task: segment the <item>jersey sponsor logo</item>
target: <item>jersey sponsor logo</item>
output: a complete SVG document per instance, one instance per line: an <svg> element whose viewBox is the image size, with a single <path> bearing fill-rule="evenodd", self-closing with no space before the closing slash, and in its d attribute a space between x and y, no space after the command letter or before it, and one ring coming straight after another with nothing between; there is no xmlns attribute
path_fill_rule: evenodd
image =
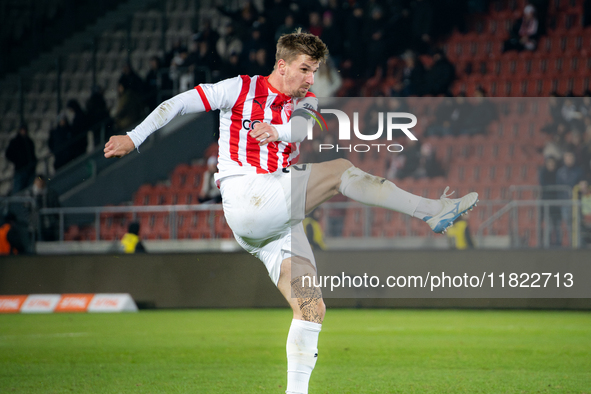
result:
<svg viewBox="0 0 591 394"><path fill-rule="evenodd" d="M258 123L263 123L259 120L255 120L251 121L250 119L244 119L242 123L244 129L249 130L253 130L254 126Z"/></svg>
<svg viewBox="0 0 591 394"><path fill-rule="evenodd" d="M255 98L254 100L253 98L254 103L258 105L262 111L264 109L263 104L260 102Z"/></svg>

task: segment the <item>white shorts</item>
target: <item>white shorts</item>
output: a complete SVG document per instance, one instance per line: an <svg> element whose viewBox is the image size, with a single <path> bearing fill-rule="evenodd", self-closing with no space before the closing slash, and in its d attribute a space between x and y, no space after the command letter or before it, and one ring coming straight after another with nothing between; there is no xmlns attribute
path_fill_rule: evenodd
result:
<svg viewBox="0 0 591 394"><path fill-rule="evenodd" d="M315 266L313 254L301 223L305 216L306 190L311 168L310 164L289 167L289 172L278 171L271 174L255 174L231 176L221 180L220 187L225 218L239 244L246 250L264 263L273 282L277 285L281 270L281 264L283 260L293 255L308 259Z"/></svg>

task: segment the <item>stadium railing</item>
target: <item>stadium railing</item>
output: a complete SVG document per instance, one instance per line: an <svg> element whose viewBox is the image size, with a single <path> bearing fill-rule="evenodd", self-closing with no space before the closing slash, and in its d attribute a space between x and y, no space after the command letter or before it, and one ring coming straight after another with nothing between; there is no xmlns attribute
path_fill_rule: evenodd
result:
<svg viewBox="0 0 591 394"><path fill-rule="evenodd" d="M232 238L232 234L225 222L221 204L201 204L197 205L170 205L57 208L39 210L39 215L59 215L59 242L65 241L68 228L75 225L88 229L86 241L116 240L125 232L130 221L139 221L141 225L140 235L146 239L176 240L181 239L202 239L207 240ZM585 227L582 218L579 200L500 200L480 201L478 207L467 219L479 247L512 248L551 248L555 247L578 248L584 247L583 243ZM417 238L432 239L434 235L425 224L406 215L360 204L355 202L328 202L319 207L321 224L328 239L370 239ZM108 221L117 222L118 231L108 231ZM488 241L496 238L495 242Z"/></svg>

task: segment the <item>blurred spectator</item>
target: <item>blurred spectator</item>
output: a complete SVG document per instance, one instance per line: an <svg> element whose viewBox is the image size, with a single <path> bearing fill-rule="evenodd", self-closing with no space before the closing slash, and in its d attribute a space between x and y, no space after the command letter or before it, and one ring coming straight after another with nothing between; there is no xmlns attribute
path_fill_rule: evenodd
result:
<svg viewBox="0 0 591 394"><path fill-rule="evenodd" d="M412 176L416 179L425 178L432 178L446 175L442 165L436 157L435 151L432 145L428 143L421 144L419 161L417 169L413 172Z"/></svg>
<svg viewBox="0 0 591 394"><path fill-rule="evenodd" d="M329 57L326 62L321 63L317 72L314 78L314 83L310 89L317 97L334 97L342 85L342 79L339 73L333 64L331 59Z"/></svg>
<svg viewBox="0 0 591 394"><path fill-rule="evenodd" d="M10 212L4 216L4 222L0 228L0 255L11 255L24 254L26 250L17 221L16 216L11 212Z"/></svg>
<svg viewBox="0 0 591 394"><path fill-rule="evenodd" d="M171 62L169 66L169 75L171 80L177 82L179 86L183 84L183 78L187 79L188 72L187 68L190 66L190 62L193 60L189 58L189 50L183 46L179 51L174 57ZM184 90L181 87L180 90Z"/></svg>
<svg viewBox="0 0 591 394"><path fill-rule="evenodd" d="M547 26L548 12L550 4L550 0L528 0L528 3L534 7L535 13L537 17L538 23L538 35L541 36L547 34Z"/></svg>
<svg viewBox="0 0 591 394"><path fill-rule="evenodd" d="M23 124L20 126L16 136L10 141L5 153L7 159L14 164L14 169L13 188L12 193L15 194L29 186L33 181L37 163L37 158L35 152L35 145L33 141L29 136L27 126Z"/></svg>
<svg viewBox="0 0 591 394"><path fill-rule="evenodd" d="M54 156L54 168L56 171L70 161L74 157L70 148L73 139L71 127L65 114L60 114L58 117L57 124L54 128L50 130L50 134L48 144L50 150Z"/></svg>
<svg viewBox="0 0 591 394"><path fill-rule="evenodd" d="M126 63L123 68L122 73L119 79L118 83L123 85L126 89L130 89L140 94L144 93L144 84L141 79L133 69L130 63Z"/></svg>
<svg viewBox="0 0 591 394"><path fill-rule="evenodd" d="M215 182L214 178L214 174L218 171L217 165L218 161L216 156L212 156L208 158L207 165L207 170L203 173L202 184L198 198L199 203L216 204L221 203L222 199L221 197L221 193Z"/></svg>
<svg viewBox="0 0 591 394"><path fill-rule="evenodd" d="M242 68L240 65L239 57L237 53L233 52L227 60L222 62L220 69L220 78L221 80L234 77L241 74Z"/></svg>
<svg viewBox="0 0 591 394"><path fill-rule="evenodd" d="M214 48L219 38L219 35L216 30L212 28L210 20L205 20L202 28L199 32L194 35L193 39L198 42L205 41L207 42L210 48Z"/></svg>
<svg viewBox="0 0 591 394"><path fill-rule="evenodd" d="M488 126L492 122L498 118L497 111L494 103L485 97L485 91L479 87L475 92L476 102L471 107L469 111L466 111L466 116L462 126L461 134L468 135L486 134Z"/></svg>
<svg viewBox="0 0 591 394"><path fill-rule="evenodd" d="M152 56L149 60L149 70L144 80L144 84L146 89L146 98L145 96L146 105L151 112L159 103L158 96L158 92L160 88L159 80L166 74L161 72L161 67L160 60L158 56Z"/></svg>
<svg viewBox="0 0 591 394"><path fill-rule="evenodd" d="M557 170L556 179L556 183L559 185L566 185L571 191L582 179L582 168L575 165L575 156L573 152L568 151L564 153L563 158L564 165ZM573 208L569 205L561 206L561 212L562 220L566 225L568 243L570 244L570 238L572 222L572 214ZM563 192L558 196L562 199L569 199L569 193Z"/></svg>
<svg viewBox="0 0 591 394"><path fill-rule="evenodd" d="M229 11L224 7L217 7L217 10L221 13L231 18L235 30L238 37L248 37L250 30L254 23L259 18L259 14L254 6L252 1L248 0L243 2L242 8L236 11Z"/></svg>
<svg viewBox="0 0 591 394"><path fill-rule="evenodd" d="M308 216L303 220L303 224L304 230L309 242L312 249L317 250L326 250L326 245L324 242L323 231L320 222L321 219L320 210L316 209Z"/></svg>
<svg viewBox="0 0 591 394"><path fill-rule="evenodd" d="M290 13L285 16L284 23L278 27L277 31L275 33L275 41L277 41L282 35L287 34L293 33L297 28L302 26L300 26L295 24L295 20L294 16Z"/></svg>
<svg viewBox="0 0 591 394"><path fill-rule="evenodd" d="M465 93L460 93L454 98L453 103L453 110L451 114L451 121L452 131L453 135L461 135L465 127L468 116L472 110L472 106L466 99Z"/></svg>
<svg viewBox="0 0 591 394"><path fill-rule="evenodd" d="M558 160L562 160L563 154L567 147L567 142L568 128L564 123L560 123L554 127L556 127L555 131L550 133L551 140L546 143L543 149L543 156L547 157L551 156Z"/></svg>
<svg viewBox="0 0 591 394"><path fill-rule="evenodd" d="M287 15L290 14L289 4L289 0L265 0L265 4L264 8L267 21L268 20L270 30L274 35L278 29L284 22Z"/></svg>
<svg viewBox="0 0 591 394"><path fill-rule="evenodd" d="M581 130L584 128L584 122L583 124L584 115L576 105L583 100L579 100L567 97L562 100L562 104L561 111L562 119L569 125L571 129L575 128ZM574 101L577 100L577 103Z"/></svg>
<svg viewBox="0 0 591 394"><path fill-rule="evenodd" d="M366 41L363 33L366 23L364 17L364 10L357 2L351 12L346 14L344 23L345 27L344 34L344 58L350 60L350 76L354 78L359 78L365 75L365 67Z"/></svg>
<svg viewBox="0 0 591 394"><path fill-rule="evenodd" d="M262 48L263 49L268 50L267 44L261 34L261 30L257 28L253 28L251 32L250 37L247 41L244 42L242 54L241 55L243 64L254 60L257 51Z"/></svg>
<svg viewBox="0 0 591 394"><path fill-rule="evenodd" d="M247 67L248 75L260 75L265 76L270 74L272 70L272 66L269 65L268 59L267 52L264 48L260 48L255 54L254 58L246 65Z"/></svg>
<svg viewBox="0 0 591 394"><path fill-rule="evenodd" d="M411 18L412 22L411 31L411 37L412 47L417 53L422 54L426 53L429 51L432 40L432 32L434 17L434 11L433 6L429 0L412 0L410 6Z"/></svg>
<svg viewBox="0 0 591 394"><path fill-rule="evenodd" d="M445 175L442 165L436 157L435 152L432 145L428 143L422 144L417 141L410 141L405 145L405 149L399 154L394 156L391 161L387 176L393 178L403 179L409 177L416 179L427 178L432 178Z"/></svg>
<svg viewBox="0 0 591 394"><path fill-rule="evenodd" d="M44 175L37 175L29 195L35 200L36 208L38 210L46 208L60 208L59 196L54 190L49 187L48 188L47 179ZM40 236L39 240L44 241L55 241L59 239L59 214L49 214L39 215L35 214L32 218L38 217L39 221L38 225L36 226L37 231Z"/></svg>
<svg viewBox="0 0 591 394"><path fill-rule="evenodd" d="M439 103L435 110L435 118L432 124L428 126L425 132L425 136L434 136L439 137L448 136L453 134L452 122L452 118L455 108L453 100L447 97L439 101L433 101Z"/></svg>
<svg viewBox="0 0 591 394"><path fill-rule="evenodd" d="M224 29L223 34L218 40L216 46L217 51L222 60L228 60L231 53L242 53L243 44L239 35L237 35L232 24L233 23L227 23ZM248 36L241 36L243 37L249 37Z"/></svg>
<svg viewBox="0 0 591 394"><path fill-rule="evenodd" d="M367 58L366 62L366 76L370 77L374 75L378 66L384 71L386 67L385 63L387 50L387 22L384 16L383 9L379 6L375 5L371 8L370 19L365 25L363 32L363 36L365 37L366 53Z"/></svg>
<svg viewBox="0 0 591 394"><path fill-rule="evenodd" d="M309 13L309 25L307 30L312 34L318 37L322 36L323 26L321 22L320 15L317 11L313 11Z"/></svg>
<svg viewBox="0 0 591 394"><path fill-rule="evenodd" d="M587 125L585 133L583 139L583 144L584 148L583 153L584 154L582 162L583 173L583 177L591 182L591 125Z"/></svg>
<svg viewBox="0 0 591 394"><path fill-rule="evenodd" d="M409 38L409 33L412 29L413 21L410 8L410 2L406 0L392 0L387 2L388 10L387 8L386 13L389 17L388 24L388 45L389 55L399 56L401 54L406 50L412 48L412 43Z"/></svg>
<svg viewBox="0 0 591 394"><path fill-rule="evenodd" d="M175 58L182 52L187 52L187 48L183 46L180 39L176 39L172 44L172 46L170 50L166 53L163 60L163 65L164 63L165 67L170 67L170 66Z"/></svg>
<svg viewBox="0 0 591 394"><path fill-rule="evenodd" d="M66 105L66 114L70 121L72 139L69 147L73 159L85 154L87 150L88 142L87 131L88 133L89 127L88 117L76 99L69 99Z"/></svg>
<svg viewBox="0 0 591 394"><path fill-rule="evenodd" d="M194 72L195 77L193 86L188 87L192 88L199 83L206 81L206 76L202 70L202 68L208 69L215 80L215 76L219 76L219 71L221 68L221 60L215 49L215 47L210 45L207 40L199 40L197 43L197 49L195 61L195 66L197 67Z"/></svg>
<svg viewBox="0 0 591 394"><path fill-rule="evenodd" d="M544 165L539 172L539 183L541 187L541 200L554 200L558 199L559 194L555 187L556 185L557 160L553 157L547 157L545 160ZM560 245L562 237L561 230L561 215L560 206L552 205L548 208L548 215L549 223L545 224L549 231L550 245L555 246ZM546 209L543 205L540 212L540 216L543 224L546 220Z"/></svg>
<svg viewBox="0 0 591 394"><path fill-rule="evenodd" d="M474 247L469 226L466 220L467 214L464 216L460 216L454 223L450 228L448 228L446 233L449 241L450 247L454 249L459 250L473 249Z"/></svg>
<svg viewBox="0 0 591 394"><path fill-rule="evenodd" d="M329 55L332 60L334 65L338 66L340 62L342 54L342 36L340 32L338 27L334 23L334 17L332 11L324 11L322 19L322 32L320 37L329 49Z"/></svg>
<svg viewBox="0 0 591 394"><path fill-rule="evenodd" d="M575 156L575 165L583 168L587 159L587 157L584 144L583 143L582 134L578 130L574 130L569 133L568 138L566 150L572 152Z"/></svg>
<svg viewBox="0 0 591 394"><path fill-rule="evenodd" d="M137 222L133 222L129 224L127 233L122 237L121 241L121 245L124 253L132 254L135 253L145 253L146 250L141 240L139 235L140 229L140 224Z"/></svg>
<svg viewBox="0 0 591 394"><path fill-rule="evenodd" d="M425 79L426 93L435 96L442 95L451 96L450 88L455 78L455 67L447 58L443 50L437 49L433 55L433 60L434 62L430 69L426 72Z"/></svg>
<svg viewBox="0 0 591 394"><path fill-rule="evenodd" d="M581 237L584 245L591 245L591 188L588 181L584 180L579 183L579 197L581 201L581 210L582 222Z"/></svg>
<svg viewBox="0 0 591 394"><path fill-rule="evenodd" d="M114 116L115 125L118 131L124 131L133 126L143 118L144 114L144 110L143 101L139 95L134 90L128 89L122 84L118 84L118 90L119 98Z"/></svg>
<svg viewBox="0 0 591 394"><path fill-rule="evenodd" d="M178 66L180 75L179 86L180 91L185 91L191 89L200 82L211 82L210 78L214 73L218 76L221 65L220 59L214 48L210 48L207 40L193 41L191 44L191 50L188 54Z"/></svg>
<svg viewBox="0 0 591 394"><path fill-rule="evenodd" d="M404 150L396 156L403 158L403 163L401 167L396 174L398 179L402 179L413 176L415 172L419 167L420 162L421 158L421 143L417 140L409 140L404 146Z"/></svg>
<svg viewBox="0 0 591 394"><path fill-rule="evenodd" d="M432 2L433 8L433 13L437 16L433 21L433 40L436 41L441 37L449 35L455 27L459 32L463 34L467 33L466 24L466 20L470 18L470 14L485 14L488 7L489 0L440 0Z"/></svg>
<svg viewBox="0 0 591 394"><path fill-rule="evenodd" d="M558 96L556 92L550 92L547 102L548 104L548 111L552 119L552 123L543 127L542 131L552 135L553 130L555 129L556 125L564 121L562 115L562 100L559 100Z"/></svg>
<svg viewBox="0 0 591 394"><path fill-rule="evenodd" d="M522 17L516 20L511 31L509 39L504 42L503 53L511 50L515 50L519 51L526 50L532 51L536 49L538 38L539 40L538 20L535 14L535 9L532 4L525 6Z"/></svg>
<svg viewBox="0 0 591 394"><path fill-rule="evenodd" d="M100 146L113 135L113 126L104 96L102 88L96 85L92 90L91 96L86 103L86 111L88 118L88 123L93 134L94 143L94 147ZM104 136L100 135L104 129Z"/></svg>
<svg viewBox="0 0 591 394"><path fill-rule="evenodd" d="M411 96L420 96L424 94L425 70L422 62L418 59L413 51L408 50L401 56L405 64L404 65L401 81L395 86L392 95L404 97Z"/></svg>
<svg viewBox="0 0 591 394"><path fill-rule="evenodd" d="M558 185L566 185L572 189L581 179L582 173L582 169L576 165L574 152L568 151L563 154L563 159L564 165L557 170L557 176L556 180ZM563 194L560 198L567 198L570 196L567 194Z"/></svg>

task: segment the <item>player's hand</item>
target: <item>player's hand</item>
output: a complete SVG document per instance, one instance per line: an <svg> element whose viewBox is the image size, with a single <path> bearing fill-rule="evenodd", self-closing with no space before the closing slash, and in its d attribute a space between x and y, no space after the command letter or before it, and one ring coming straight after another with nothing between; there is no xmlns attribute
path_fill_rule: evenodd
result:
<svg viewBox="0 0 591 394"><path fill-rule="evenodd" d="M254 125L252 130L250 132L250 136L254 138L258 141L260 146L266 145L267 144L278 140L278 133L274 127L267 123L259 122Z"/></svg>
<svg viewBox="0 0 591 394"><path fill-rule="evenodd" d="M105 144L104 153L105 158L117 158L122 157L128 154L134 150L135 146L131 138L127 135L119 135L110 137L109 141Z"/></svg>

